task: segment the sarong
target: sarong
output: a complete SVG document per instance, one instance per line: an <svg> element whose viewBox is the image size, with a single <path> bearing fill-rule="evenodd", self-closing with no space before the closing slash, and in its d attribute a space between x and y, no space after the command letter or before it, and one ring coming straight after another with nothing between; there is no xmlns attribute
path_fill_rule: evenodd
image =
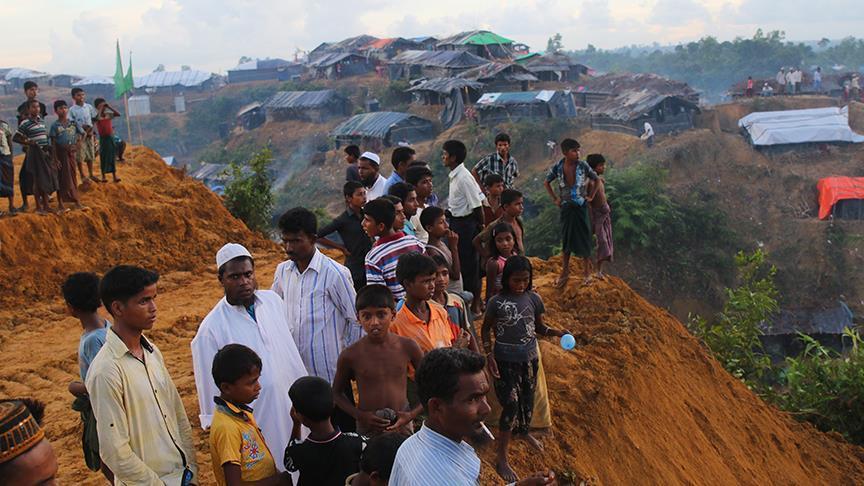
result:
<svg viewBox="0 0 864 486"><path fill-rule="evenodd" d="M502 408L499 423L500 430L510 430L518 434L528 433L532 419L538 364L538 358L527 362L510 362L497 360L498 370L501 378L495 380L494 385L496 396Z"/></svg>
<svg viewBox="0 0 864 486"><path fill-rule="evenodd" d="M95 146L93 136L88 137L86 136L79 136L78 145L78 149L76 153L78 163L92 163L95 159Z"/></svg>
<svg viewBox="0 0 864 486"><path fill-rule="evenodd" d="M14 195L14 172L13 159L12 155L0 155L0 197L10 197Z"/></svg>
<svg viewBox="0 0 864 486"><path fill-rule="evenodd" d="M83 426L82 435L82 447L83 453L87 467L93 471L100 471L101 461L99 453L99 446L95 416L92 410L90 402L87 398L76 397L72 405L72 409L80 413Z"/></svg>
<svg viewBox="0 0 864 486"><path fill-rule="evenodd" d="M75 159L75 154L76 150L74 145L56 145L56 160L59 166L59 194L63 202L78 202L77 177L77 173Z"/></svg>
<svg viewBox="0 0 864 486"><path fill-rule="evenodd" d="M579 205L572 201L564 201L561 206L562 244L562 252L568 252L577 257L584 258L590 257L593 245L587 204Z"/></svg>
<svg viewBox="0 0 864 486"><path fill-rule="evenodd" d="M58 172L49 154L41 146L33 145L29 145L27 152L27 171L32 178L34 190L45 194L50 194L56 192L58 188Z"/></svg>
<svg viewBox="0 0 864 486"><path fill-rule="evenodd" d="M28 151L25 151L25 155L20 169L19 170L19 189L22 197L33 195L34 191L32 174L29 168Z"/></svg>
<svg viewBox="0 0 864 486"><path fill-rule="evenodd" d="M611 217L611 209L607 202L600 208L592 208L592 218L593 230L597 240L597 261L612 261L614 248L613 243Z"/></svg>
<svg viewBox="0 0 864 486"><path fill-rule="evenodd" d="M100 166L102 174L115 173L116 169L115 165L116 161L116 149L113 135L106 136L100 136Z"/></svg>
<svg viewBox="0 0 864 486"><path fill-rule="evenodd" d="M552 427L551 409L549 401L547 384L545 376L540 348L538 342L538 359L537 382L534 397L534 409L531 424L531 428L536 429L544 429Z"/></svg>

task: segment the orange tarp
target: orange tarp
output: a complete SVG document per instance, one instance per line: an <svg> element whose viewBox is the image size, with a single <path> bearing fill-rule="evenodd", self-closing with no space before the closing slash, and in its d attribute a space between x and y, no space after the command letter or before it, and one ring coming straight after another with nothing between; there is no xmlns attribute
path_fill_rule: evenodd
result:
<svg viewBox="0 0 864 486"><path fill-rule="evenodd" d="M817 188L819 196L819 219L827 219L831 213L832 208L838 201L846 199L864 199L864 177L830 177L819 180L817 184Z"/></svg>

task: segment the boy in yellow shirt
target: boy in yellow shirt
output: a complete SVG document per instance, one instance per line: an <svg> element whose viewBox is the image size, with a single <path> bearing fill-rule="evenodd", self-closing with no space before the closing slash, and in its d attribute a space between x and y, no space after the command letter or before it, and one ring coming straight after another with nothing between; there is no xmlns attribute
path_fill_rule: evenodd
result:
<svg viewBox="0 0 864 486"><path fill-rule="evenodd" d="M216 407L210 430L210 448L216 483L221 486L237 486L254 482L258 486L279 486L291 484L289 473L279 473L276 468L274 457L267 446L248 405L258 397L261 387L258 381L262 371L262 360L251 348L238 344L228 344L218 351L213 360L212 375L220 390L220 397L214 397Z"/></svg>

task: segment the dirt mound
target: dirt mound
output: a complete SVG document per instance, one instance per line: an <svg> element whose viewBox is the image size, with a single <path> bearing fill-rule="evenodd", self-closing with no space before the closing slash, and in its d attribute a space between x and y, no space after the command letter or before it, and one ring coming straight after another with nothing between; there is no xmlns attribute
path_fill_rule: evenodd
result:
<svg viewBox="0 0 864 486"><path fill-rule="evenodd" d="M616 277L578 288L574 279L563 293L552 288L553 279L560 266L559 257L546 262L535 260L535 283L546 304L549 323L572 330L579 344L574 351L566 352L552 342L544 340L542 347L556 430L554 439L544 439L545 453L536 455L526 443L518 440L514 449L515 467L521 474L547 465L578 478L599 480L599 484L860 484L864 479L864 450L796 421L760 400L740 382L727 373L674 317L648 303ZM488 447L483 450L485 484L494 484L494 448Z"/></svg>
<svg viewBox="0 0 864 486"><path fill-rule="evenodd" d="M83 270L103 271L120 262L132 262L162 271L199 271L211 265L216 250L228 240L244 240L258 246L266 243L254 235L225 209L217 196L181 172L168 168L155 152L147 148L131 147L126 162L119 165L120 184L96 184L82 194L82 202L91 210L70 212L62 215L39 216L32 212L0 220L0 307L22 305L26 302L57 294L58 285L68 273Z"/></svg>

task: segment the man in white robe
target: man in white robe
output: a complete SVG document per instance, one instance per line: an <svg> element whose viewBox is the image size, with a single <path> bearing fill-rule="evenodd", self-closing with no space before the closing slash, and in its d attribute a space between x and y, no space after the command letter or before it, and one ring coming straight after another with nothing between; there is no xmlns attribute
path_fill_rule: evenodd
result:
<svg viewBox="0 0 864 486"><path fill-rule="evenodd" d="M209 429L215 407L213 398L221 393L212 376L212 363L216 352L225 345L233 343L243 344L256 352L262 360L262 370L260 379L261 391L257 400L249 405L254 409L253 414L276 461L277 469L284 471L281 457L289 441L293 425L290 415L292 404L288 392L295 380L308 374L299 354L287 323L281 298L273 291L256 289L254 262L248 250L239 244L229 243L217 252L217 267L219 271L219 280L225 291L225 295L202 322L191 344L195 379L199 403L201 426Z"/></svg>

